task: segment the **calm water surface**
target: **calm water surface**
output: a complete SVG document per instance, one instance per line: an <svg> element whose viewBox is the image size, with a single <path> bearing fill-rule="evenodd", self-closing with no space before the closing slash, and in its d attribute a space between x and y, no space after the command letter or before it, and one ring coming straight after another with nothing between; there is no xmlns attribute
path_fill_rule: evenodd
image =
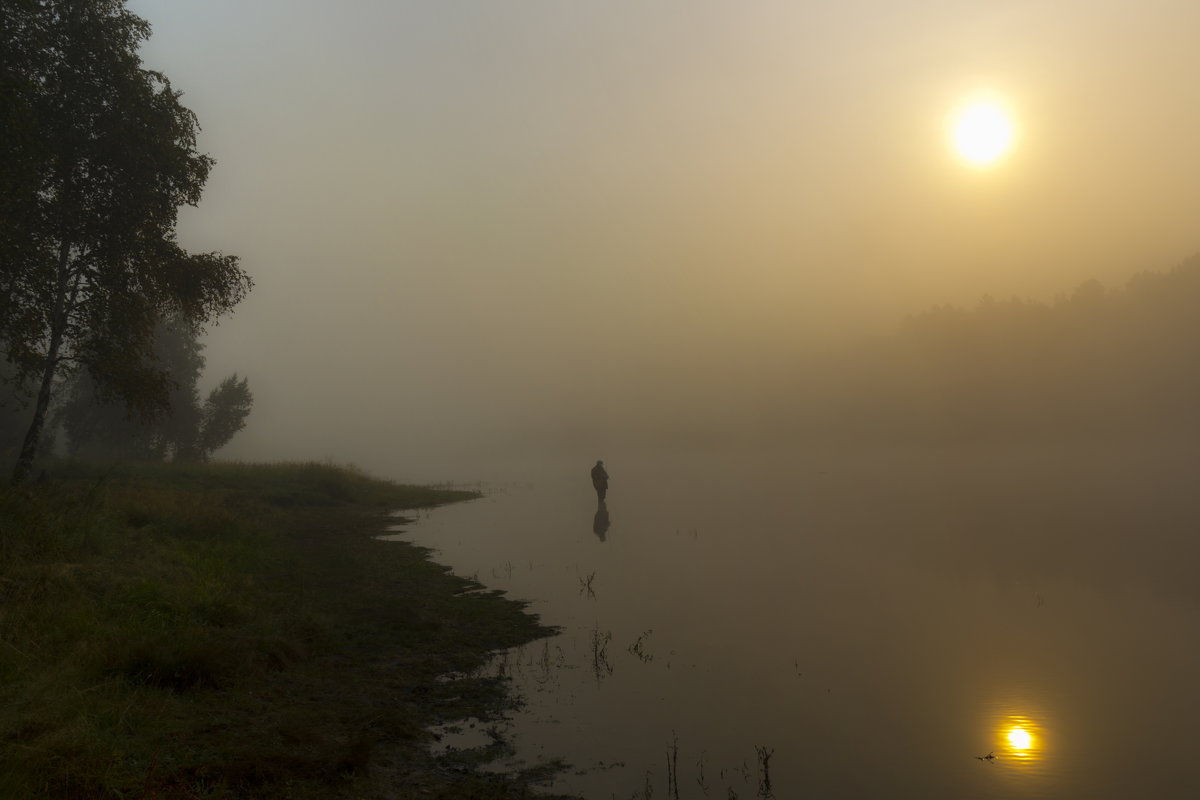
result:
<svg viewBox="0 0 1200 800"><path fill-rule="evenodd" d="M757 797L769 788L779 798L1107 798L1200 796L1200 773L1191 766L1200 742L1200 592L1196 584L1200 508L1187 481L1189 466L1154 455L1093 450L1083 452L1038 451L838 454L604 455L612 478L606 510L599 510L587 474L592 462L548 465L473 502L434 510L401 536L433 549L456 572L522 599L561 634L505 654L499 661L525 702L507 731L525 764L558 757L572 764L553 788L596 798L667 797L676 778L679 797Z"/></svg>

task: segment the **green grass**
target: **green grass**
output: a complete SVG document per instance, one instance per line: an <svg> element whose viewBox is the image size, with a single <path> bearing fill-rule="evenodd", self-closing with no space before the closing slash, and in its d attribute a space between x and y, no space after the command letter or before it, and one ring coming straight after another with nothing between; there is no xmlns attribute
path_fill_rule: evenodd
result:
<svg viewBox="0 0 1200 800"><path fill-rule="evenodd" d="M472 497L471 492L400 486L328 464L98 465L64 461L50 466L51 481L0 491L0 797L115 798L520 797L529 789L519 779L450 772L427 755L425 726L445 718L495 715L505 702L502 686L491 680L438 681L445 673L471 674L497 648L514 646L548 633L516 603L494 595L461 594L475 585L433 564L419 548L372 538L388 522L385 511L434 505Z"/></svg>
<svg viewBox="0 0 1200 800"><path fill-rule="evenodd" d="M400 485L370 476L354 467L315 462L288 462L269 464L226 462L163 465L146 462L122 462L100 463L77 461L59 461L51 466L55 479L63 481L92 481L153 486L160 490L202 491L206 494L216 491L259 499L278 506L335 506L352 504L371 507L406 508L427 507L476 497L474 492L433 487Z"/></svg>

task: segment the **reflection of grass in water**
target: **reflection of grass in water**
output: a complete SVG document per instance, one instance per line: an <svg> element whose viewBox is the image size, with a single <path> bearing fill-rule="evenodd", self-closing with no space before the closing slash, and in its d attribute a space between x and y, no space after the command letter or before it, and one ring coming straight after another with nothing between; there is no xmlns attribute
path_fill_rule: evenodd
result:
<svg viewBox="0 0 1200 800"><path fill-rule="evenodd" d="M677 800L679 799L679 790L677 773L678 757L678 739L674 730L672 733L672 742L667 751L667 789L668 797Z"/></svg>
<svg viewBox="0 0 1200 800"><path fill-rule="evenodd" d="M745 759L738 765L717 768L717 780L711 783L706 772L706 752L702 750L695 765L696 770L694 779L702 795L706 797L712 796L713 790L728 800L737 800L742 796L734 786L739 780L748 787L744 791L753 791L753 796L759 800L775 800L776 796L770 770L775 749L764 746L755 746L757 774ZM666 782L665 797L669 800L679 800L681 793L678 773L679 743L677 733L674 729L665 753ZM630 800L645 800L654 796L654 784L653 771L645 771L642 789L633 791ZM755 776L757 780L756 791L754 784Z"/></svg>
<svg viewBox="0 0 1200 800"><path fill-rule="evenodd" d="M544 639L541 653L536 664L538 671L534 678L537 683L545 687L555 676L555 668L562 669L566 661L566 656L561 647L555 646L556 655L552 656L550 648L550 639Z"/></svg>
<svg viewBox="0 0 1200 800"><path fill-rule="evenodd" d="M602 634L597 626L593 628L591 639L592 649L592 666L597 682L604 677L613 673L613 668L607 657L607 647L612 638L612 634L610 631Z"/></svg>
<svg viewBox="0 0 1200 800"><path fill-rule="evenodd" d="M769 762L774 753L774 749L756 745L755 748L758 760L759 770L759 783L758 796L765 799L774 797L769 770Z"/></svg>

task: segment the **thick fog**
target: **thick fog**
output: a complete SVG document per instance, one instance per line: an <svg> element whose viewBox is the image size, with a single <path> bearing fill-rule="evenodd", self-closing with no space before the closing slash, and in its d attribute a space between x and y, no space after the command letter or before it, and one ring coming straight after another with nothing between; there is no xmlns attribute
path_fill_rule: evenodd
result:
<svg viewBox="0 0 1200 800"><path fill-rule="evenodd" d="M219 455L247 459L331 459L406 480L474 479L541 448L557 447L587 464L642 439L701 445L707 437L833 436L925 432L942 439L1016 430L1044 433L1097 395L1126 410L1108 389L1130 381L1100 369L1062 385L1060 363L1077 364L1093 330L1161 318L1149 297L1124 287L1140 271L1167 272L1200 248L1200 83L1200 7L1191 2L760 2L429 2L277 0L132 0L129 7L154 25L143 60L169 77L204 127L199 147L217 160L200 207L183 213L179 238L191 250L237 253L257 284L251 296L208 336L209 375L248 375L256 402L246 429ZM1013 151L986 169L963 164L948 145L948 116L971 94L983 91L1004 99L1016 129ZM1182 361L1182 330L1162 326L1146 336ZM986 412L951 423L937 411L950 396ZM1002 322L984 321L983 296L997 301ZM945 304L965 309L958 318L921 316ZM995 400L1001 385L1021 396L1014 405ZM1094 278L1105 287L1099 294L1076 288ZM887 396L882 420L867 399ZM1096 327L1078 321L1103 305ZM1050 412L1035 401L1053 387Z"/></svg>

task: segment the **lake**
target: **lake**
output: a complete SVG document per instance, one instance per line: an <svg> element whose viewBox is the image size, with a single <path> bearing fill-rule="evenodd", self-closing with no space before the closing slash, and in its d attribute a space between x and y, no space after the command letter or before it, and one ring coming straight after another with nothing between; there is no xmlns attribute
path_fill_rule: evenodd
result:
<svg viewBox="0 0 1200 800"><path fill-rule="evenodd" d="M1200 796L1200 774L1191 765L1200 740L1200 545L1200 499L1194 487L1197 463L1186 447L1119 447L1093 443L1086 446L856 451L605 453L519 470L480 500L426 512L399 537L435 549L437 561L521 600L561 633L498 658L524 703L504 731L518 752L499 768L557 758L569 763L552 788L590 798L676 797L1105 798ZM587 472L601 455L612 478L606 508L599 509Z"/></svg>

